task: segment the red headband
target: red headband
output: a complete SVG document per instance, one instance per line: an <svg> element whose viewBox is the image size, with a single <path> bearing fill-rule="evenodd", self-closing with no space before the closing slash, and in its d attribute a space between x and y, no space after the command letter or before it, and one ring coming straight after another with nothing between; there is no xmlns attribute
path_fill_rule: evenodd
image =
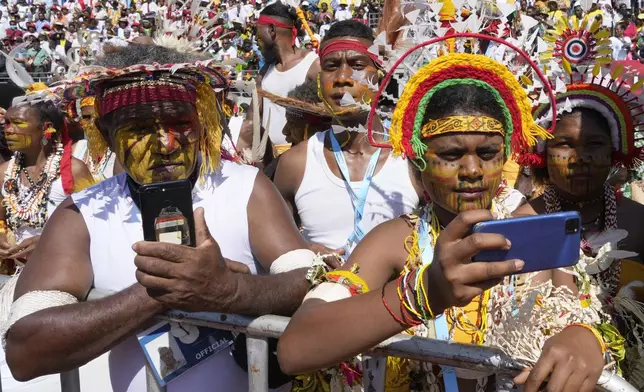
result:
<svg viewBox="0 0 644 392"><path fill-rule="evenodd" d="M295 47L295 40L297 36L297 30L295 26L284 23L280 21L269 16L264 15L260 15L259 19L257 21L257 25L273 25L276 27L290 29L292 34L292 41L291 45Z"/></svg>
<svg viewBox="0 0 644 392"><path fill-rule="evenodd" d="M341 51L350 50L358 52L363 53L370 57L377 66L381 66L382 62L378 55L373 53L369 51L369 47L361 42L356 40L337 40L325 45L320 52L320 58L321 60L327 55L332 53Z"/></svg>
<svg viewBox="0 0 644 392"><path fill-rule="evenodd" d="M100 115L103 116L113 111L122 107L141 103L163 101L181 101L195 104L196 100L196 91L192 88L188 88L187 86L174 83L157 81L150 81L148 82L140 82L106 89L97 95Z"/></svg>

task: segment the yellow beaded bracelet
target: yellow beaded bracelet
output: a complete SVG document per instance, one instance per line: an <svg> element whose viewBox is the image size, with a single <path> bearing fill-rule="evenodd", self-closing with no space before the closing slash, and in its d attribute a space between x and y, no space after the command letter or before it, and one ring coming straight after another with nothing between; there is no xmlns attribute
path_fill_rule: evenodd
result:
<svg viewBox="0 0 644 392"><path fill-rule="evenodd" d="M575 323L567 326L563 329L575 326L584 328L590 331L595 337L599 343L601 348L602 355L604 355L606 351L606 346L602 337L600 333L594 328L588 325L580 323Z"/></svg>

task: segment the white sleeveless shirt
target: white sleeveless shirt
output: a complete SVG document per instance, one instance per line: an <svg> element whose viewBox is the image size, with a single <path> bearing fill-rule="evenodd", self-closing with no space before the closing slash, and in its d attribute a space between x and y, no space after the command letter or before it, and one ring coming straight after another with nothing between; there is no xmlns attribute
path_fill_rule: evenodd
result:
<svg viewBox="0 0 644 392"><path fill-rule="evenodd" d="M84 219L90 236L90 254L94 277L94 287L105 290L120 291L136 283L134 259L135 255L130 246L143 239L141 216L130 195L125 173L122 173L72 196ZM253 274L262 273L261 266L255 262L250 246L248 228L247 207L258 170L253 167L224 161L218 171L209 175L204 185L196 184L193 193L193 208L203 207L208 228L220 247L223 257L246 264ZM227 349L209 358L168 384L168 392L244 392L248 390L247 373L238 366ZM109 354L109 367L112 390L116 392L146 392L145 368L146 360L135 334L111 350Z"/></svg>
<svg viewBox="0 0 644 392"><path fill-rule="evenodd" d="M294 199L301 222L304 236L310 241L321 244L332 249L342 248L354 229L354 211L350 195L346 188L344 180L333 174L324 156L324 141L329 131L317 133L308 140L305 172L300 186L295 195ZM361 227L365 234L381 223L411 212L418 206L419 199L411 181L407 161L399 157L394 157L390 155L383 166L373 177L370 190L367 194ZM351 181L350 186L357 192L362 182Z"/></svg>
<svg viewBox="0 0 644 392"><path fill-rule="evenodd" d="M295 67L283 72L278 71L273 64L270 66L261 83L261 88L266 91L287 98L287 94L298 86L304 84L308 72L311 66L319 56L315 53L311 52L304 57ZM263 98L262 126L268 130L270 138L273 144L279 145L287 143L282 131L286 123L285 108L272 102L266 98ZM269 117L270 113L270 124L268 123Z"/></svg>

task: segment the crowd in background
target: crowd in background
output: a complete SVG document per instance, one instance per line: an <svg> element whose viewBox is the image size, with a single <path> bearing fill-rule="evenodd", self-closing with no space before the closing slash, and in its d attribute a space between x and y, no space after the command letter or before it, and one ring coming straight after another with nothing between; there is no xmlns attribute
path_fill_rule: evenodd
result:
<svg viewBox="0 0 644 392"><path fill-rule="evenodd" d="M196 18L179 0L172 2L165 0L0 0L0 49L7 53L15 49L11 56L24 65L29 72L62 74L75 62L89 63L100 53L103 42L118 45L141 36L154 36L160 28L166 30L193 26ZM590 10L584 11L580 1L521 1L516 3L518 11L511 16L519 24L522 14L535 18L542 33L568 20L591 21L600 18L604 27L610 30L614 60L644 59L644 12L640 12L639 2L602 0L594 2ZM256 21L265 4L260 0L202 1L202 6L208 9L208 20L214 20L199 46L219 61L236 57L244 62L238 66L239 77L250 78L265 65L256 40ZM323 0L317 3L304 1L300 4L313 37L303 30L298 34L297 46L316 50L315 41L319 42L334 21L355 19L375 28L382 12L382 0ZM0 55L0 71L4 70L5 57Z"/></svg>
<svg viewBox="0 0 644 392"><path fill-rule="evenodd" d="M169 4L166 0L95 0L90 2L79 0L0 0L0 49L7 53L18 47L12 56L31 72L65 72L71 64L81 61L87 63L100 54L102 43L121 44L141 36L154 36L160 28L166 30L189 27L195 23L195 17L179 0ZM259 70L264 63L256 41L256 21L265 4L260 0L242 0L202 2L202 7L208 8L208 20L216 20L200 43L201 48L220 61L230 57L243 60L244 64L239 66L240 70ZM315 49L312 40L320 40L333 22L354 18L374 27L381 12L381 1L369 0L365 2L353 1L351 5L345 0L318 3L302 2L301 6L314 37L310 37L305 33L298 38L297 45Z"/></svg>

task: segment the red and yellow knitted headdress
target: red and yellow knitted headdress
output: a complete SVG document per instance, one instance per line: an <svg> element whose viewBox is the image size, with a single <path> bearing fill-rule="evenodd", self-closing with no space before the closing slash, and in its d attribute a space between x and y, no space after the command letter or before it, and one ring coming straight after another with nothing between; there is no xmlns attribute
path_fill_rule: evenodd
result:
<svg viewBox="0 0 644 392"><path fill-rule="evenodd" d="M422 158L427 147L422 139L448 132L491 132L503 134L506 141L506 153L520 156L526 161L534 158L529 152L539 138L549 138L549 133L534 122L531 111L532 105L524 86L531 86L533 77L541 79L542 83L547 85L545 77L524 51L498 38L472 33L458 33L432 39L416 45L400 57L391 67L380 86L377 96L372 106L369 121L369 133L371 144L382 147L392 147L395 154L403 155L424 166ZM503 122L484 116L453 116L424 123L425 110L433 95L441 89L460 84L474 85L488 91L492 94L502 111ZM388 143L378 143L373 139L372 122L377 110L377 103L391 78L400 70L406 59L415 57L420 52L429 51L432 45L437 53L430 61L414 70L408 80L394 110L388 134ZM505 47L518 55L512 58L521 58L527 65L511 71L508 66L482 54L463 53L465 48L475 48L474 40L488 40ZM547 90L555 108L553 91Z"/></svg>
<svg viewBox="0 0 644 392"><path fill-rule="evenodd" d="M557 116L576 108L586 108L594 110L601 114L608 122L614 151L613 162L616 166L634 167L644 159L644 101L644 79L640 75L640 71L634 68L627 62L612 62L609 30L602 28L600 21L595 21L589 26L576 20L568 21L569 26L559 25L553 30L548 31L543 40L538 45L546 50L539 54L539 60L552 85L560 85L556 96L558 108ZM549 124L554 118L549 104L542 103L534 108L534 117L540 124ZM538 152L543 154L543 147Z"/></svg>

